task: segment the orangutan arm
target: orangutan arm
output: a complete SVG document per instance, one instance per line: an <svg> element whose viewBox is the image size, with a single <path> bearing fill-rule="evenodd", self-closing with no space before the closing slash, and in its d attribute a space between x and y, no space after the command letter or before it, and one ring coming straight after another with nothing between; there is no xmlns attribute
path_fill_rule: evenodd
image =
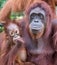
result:
<svg viewBox="0 0 57 65"><path fill-rule="evenodd" d="M26 5L24 5L28 3L26 2L29 0L25 0L25 3L24 0L19 1L21 0L8 0L1 10L0 13L0 23L4 23L1 21L5 21L3 22L8 21L6 20L10 18L9 17L12 11L15 12L16 12L19 11L17 12L24 10L24 9ZM23 2L24 2L24 3L23 4Z"/></svg>
<svg viewBox="0 0 57 65"><path fill-rule="evenodd" d="M17 12L24 11L27 5L27 4L31 4L34 0L8 0L2 9L1 8L0 15L0 23L4 23L1 21L5 21L3 22L8 21L6 20L10 18L9 17L12 11L15 12L19 11Z"/></svg>
<svg viewBox="0 0 57 65"><path fill-rule="evenodd" d="M53 29L54 33L53 36L53 40L54 44L53 42L55 51L54 60L54 65L57 65L57 18L55 19L54 19L52 23L53 25Z"/></svg>
<svg viewBox="0 0 57 65"><path fill-rule="evenodd" d="M54 19L52 23L53 29L53 42L56 53L57 51L57 19Z"/></svg>
<svg viewBox="0 0 57 65"><path fill-rule="evenodd" d="M6 18L9 18L9 16L11 8L11 0L8 0L2 9L1 8L0 15L0 22L6 20Z"/></svg>
<svg viewBox="0 0 57 65"><path fill-rule="evenodd" d="M15 1L17 0L8 0L1 10L0 13L0 23L5 23L3 22L8 21L6 20L10 18L10 15L12 11L15 12L21 10L22 10L22 5L21 7L22 1L22 0L21 1L19 0ZM24 4L24 3L23 2L23 4ZM23 7L23 9L24 9L24 8Z"/></svg>

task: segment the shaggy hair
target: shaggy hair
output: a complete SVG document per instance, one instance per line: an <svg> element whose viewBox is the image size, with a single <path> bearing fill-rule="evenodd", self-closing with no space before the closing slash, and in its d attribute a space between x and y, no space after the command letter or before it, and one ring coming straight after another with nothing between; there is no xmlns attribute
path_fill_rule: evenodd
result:
<svg viewBox="0 0 57 65"><path fill-rule="evenodd" d="M30 5L28 5L25 11L26 17L27 20L28 18L27 22L28 21L27 23L29 23L29 15L30 11L36 7L40 7L41 8L45 11L46 15L46 25L47 23L46 27L46 31L44 36L47 37L49 37L50 31L51 33L51 29L52 23L51 22L53 18L53 14L51 9L49 5L43 1L38 1L40 2L35 2Z"/></svg>
<svg viewBox="0 0 57 65"><path fill-rule="evenodd" d="M0 22L4 21L5 23L5 20L9 19L9 17L12 11L15 12L16 12L19 11L17 12L24 11L25 10L27 5L29 4L29 5L33 3L33 2L37 2L42 0L8 0L1 10L0 13ZM50 5L53 10L55 10L55 6L54 3L56 3L52 0L47 0L49 1L43 0L45 1ZM50 4L51 1L52 4ZM46 6L46 8L47 8L47 7Z"/></svg>

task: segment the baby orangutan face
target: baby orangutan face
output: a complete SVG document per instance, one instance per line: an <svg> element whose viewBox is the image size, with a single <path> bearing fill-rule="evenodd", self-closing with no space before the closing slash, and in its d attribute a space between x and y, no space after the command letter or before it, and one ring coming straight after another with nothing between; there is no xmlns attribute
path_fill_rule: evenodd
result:
<svg viewBox="0 0 57 65"><path fill-rule="evenodd" d="M10 37L12 37L13 40L20 38L20 30L18 26L14 23L10 23L7 27L8 33Z"/></svg>

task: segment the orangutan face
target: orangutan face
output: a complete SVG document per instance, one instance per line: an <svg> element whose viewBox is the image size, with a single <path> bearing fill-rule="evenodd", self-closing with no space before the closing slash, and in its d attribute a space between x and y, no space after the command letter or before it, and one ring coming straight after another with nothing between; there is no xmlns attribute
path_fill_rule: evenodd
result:
<svg viewBox="0 0 57 65"><path fill-rule="evenodd" d="M38 37L41 37L43 35L46 25L45 17L46 19L45 15L45 11L41 8L39 7L35 7L37 8L32 9L29 15L30 17L30 21L29 28L30 32L34 35L38 35Z"/></svg>
<svg viewBox="0 0 57 65"><path fill-rule="evenodd" d="M20 38L20 32L19 28L16 24L12 23L10 23L7 28L9 36L12 37L13 40L16 39Z"/></svg>

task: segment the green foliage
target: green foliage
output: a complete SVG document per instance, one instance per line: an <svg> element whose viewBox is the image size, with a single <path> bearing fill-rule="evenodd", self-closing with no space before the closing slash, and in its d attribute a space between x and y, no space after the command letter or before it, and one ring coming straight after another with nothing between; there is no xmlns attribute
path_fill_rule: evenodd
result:
<svg viewBox="0 0 57 65"><path fill-rule="evenodd" d="M3 32L4 28L4 27L1 28L0 26L0 33Z"/></svg>
<svg viewBox="0 0 57 65"><path fill-rule="evenodd" d="M23 12L12 12L10 16L11 19L14 19L19 18L24 16Z"/></svg>
<svg viewBox="0 0 57 65"><path fill-rule="evenodd" d="M4 27L2 26L0 26L0 34L4 29Z"/></svg>
<svg viewBox="0 0 57 65"><path fill-rule="evenodd" d="M7 1L5 0L0 0L0 8L2 8L4 3Z"/></svg>

